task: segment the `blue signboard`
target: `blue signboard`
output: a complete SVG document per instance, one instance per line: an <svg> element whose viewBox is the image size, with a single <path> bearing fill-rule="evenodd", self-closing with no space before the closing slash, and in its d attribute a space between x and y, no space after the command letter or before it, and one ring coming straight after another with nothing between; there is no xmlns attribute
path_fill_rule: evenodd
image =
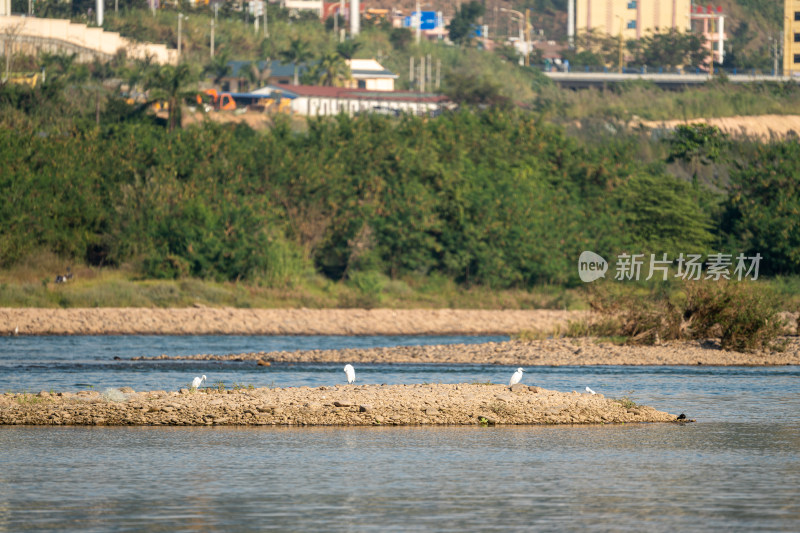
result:
<svg viewBox="0 0 800 533"><path fill-rule="evenodd" d="M422 11L421 23L420 30L432 30L443 25L442 17L441 17L434 11ZM418 12L414 11L409 17L405 17L403 23L404 27L412 28L416 28L416 18Z"/></svg>

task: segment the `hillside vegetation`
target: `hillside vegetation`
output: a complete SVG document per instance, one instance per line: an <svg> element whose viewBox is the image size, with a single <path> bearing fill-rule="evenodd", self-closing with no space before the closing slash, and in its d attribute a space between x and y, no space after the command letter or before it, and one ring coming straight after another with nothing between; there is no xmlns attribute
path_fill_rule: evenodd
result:
<svg viewBox="0 0 800 533"><path fill-rule="evenodd" d="M155 305L190 302L195 292L217 295L208 299L238 305L272 305L281 298L303 305L377 305L388 292L402 305L571 306L570 294L550 289L578 287L577 257L586 249L610 259L623 253L666 254L673 260L681 253L762 255L760 275L773 277L781 290L792 293L800 266L800 148L795 141L760 142L730 138L712 126L690 125L654 135L625 126L634 116L653 119L773 112L800 112L800 93L794 83L733 86L722 79L699 89L673 94L639 82L604 91L561 91L533 68L522 68L501 54L428 42L418 47L379 26L365 28L357 55L377 58L400 73L409 56L427 53L443 61L443 91L463 96L460 109L435 118L360 116L301 121L276 117L270 128L257 132L247 126L205 122L182 129L175 115L165 122L122 98L123 87L141 87L180 110L179 102L195 90L207 52L203 36L211 15L198 13L187 21L184 65L162 68L129 62L122 55L109 64L76 65L70 57L14 58L18 68L47 66L48 82L33 89L10 85L0 86L0 228L1 300L16 305L35 300L44 305L102 305L140 301L129 281L149 278ZM219 53L252 60L272 56L295 40L312 35L320 50L335 50L331 34L313 31L319 21L274 19L272 41L256 37L229 13L219 26ZM53 295L47 289L68 264L85 277L104 269L123 295ZM176 13L165 10L156 15L136 10L108 23L127 32L161 41L175 26ZM19 290L14 283L32 281L21 271L42 272L36 284ZM210 284L203 290L185 280L205 280ZM473 299L458 297L459 291L472 291Z"/></svg>

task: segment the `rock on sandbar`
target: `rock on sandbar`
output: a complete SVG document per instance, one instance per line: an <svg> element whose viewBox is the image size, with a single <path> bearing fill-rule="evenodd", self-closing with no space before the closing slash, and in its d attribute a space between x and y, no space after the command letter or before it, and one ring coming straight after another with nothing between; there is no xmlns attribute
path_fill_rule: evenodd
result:
<svg viewBox="0 0 800 533"><path fill-rule="evenodd" d="M416 384L412 385L365 385L351 386L241 389L224 391L213 389L102 394L98 392L19 394L10 392L0 396L0 425L184 425L193 426L216 425L243 426L289 425L362 426L385 425L484 425L507 424L608 424L654 422L678 422L677 416L647 406L606 398L602 394L564 393L531 386L519 386L512 390L503 385L477 384Z"/></svg>

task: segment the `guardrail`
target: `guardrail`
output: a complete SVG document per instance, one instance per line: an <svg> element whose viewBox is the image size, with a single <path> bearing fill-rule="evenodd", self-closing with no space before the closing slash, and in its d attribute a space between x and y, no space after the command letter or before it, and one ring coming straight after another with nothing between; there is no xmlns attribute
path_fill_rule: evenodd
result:
<svg viewBox="0 0 800 533"><path fill-rule="evenodd" d="M580 88L592 86L600 86L611 83L622 83L637 80L648 81L660 86L672 88L703 84L718 78L720 74L702 73L674 73L670 72L654 73L630 72L632 73L569 71L571 72L549 71L543 71L545 75L563 87L574 88ZM800 82L800 78L793 76L777 76L769 74L760 74L752 70L749 74L726 74L727 81L734 83L789 82Z"/></svg>

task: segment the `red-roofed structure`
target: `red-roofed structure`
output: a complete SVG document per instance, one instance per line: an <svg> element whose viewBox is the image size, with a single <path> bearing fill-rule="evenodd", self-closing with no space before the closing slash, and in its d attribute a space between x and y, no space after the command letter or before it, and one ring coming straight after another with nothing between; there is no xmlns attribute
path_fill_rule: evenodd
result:
<svg viewBox="0 0 800 533"><path fill-rule="evenodd" d="M292 111L300 115L313 116L335 115L341 113L351 114L375 112L385 114L395 114L406 113L422 115L438 112L449 104L449 100L443 95L405 91L379 91L349 88L299 85L280 85L280 91L292 99Z"/></svg>

